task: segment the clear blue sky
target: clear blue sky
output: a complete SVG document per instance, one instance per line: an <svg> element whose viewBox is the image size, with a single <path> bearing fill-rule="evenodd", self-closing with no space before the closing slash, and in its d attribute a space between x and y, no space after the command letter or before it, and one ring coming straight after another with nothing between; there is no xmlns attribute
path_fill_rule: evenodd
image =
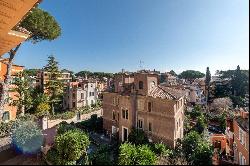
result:
<svg viewBox="0 0 250 166"><path fill-rule="evenodd" d="M117 72L124 68L130 71L139 70L140 60L144 61L143 68L165 71L174 70L178 73L187 69L192 69L204 72L208 65L213 75L216 69L235 69L238 64L244 69L249 69L249 0L59 0L43 0L40 7L54 15L60 24L62 29L62 36L56 40L51 42L43 41L35 45L27 42L21 46L15 61L18 64L23 65L27 68L42 68L46 63L48 54L54 54L58 60L61 68L66 68L76 72L82 70L113 72Z"/></svg>

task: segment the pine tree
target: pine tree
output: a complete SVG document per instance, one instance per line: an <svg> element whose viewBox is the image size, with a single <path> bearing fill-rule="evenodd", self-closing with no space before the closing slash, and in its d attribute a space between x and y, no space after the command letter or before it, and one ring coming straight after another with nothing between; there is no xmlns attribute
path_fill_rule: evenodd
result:
<svg viewBox="0 0 250 166"><path fill-rule="evenodd" d="M48 57L48 64L44 67L44 71L47 72L47 73L49 77L48 81L45 85L45 91L48 95L50 98L52 110L52 114L54 114L54 104L59 104L62 102L63 88L63 84L61 80L59 78L61 77L61 73L58 66L59 63L56 61L54 56L52 55Z"/></svg>
<svg viewBox="0 0 250 166"><path fill-rule="evenodd" d="M32 43L36 43L44 40L51 41L57 38L61 35L61 29L59 25L53 16L52 16L47 12L37 7L36 7L32 9L32 11L20 22L19 26L26 29L28 31L32 34L28 37L27 41L31 41ZM21 43L16 46L16 47L12 49L8 52L9 56L7 64L7 68L6 77L3 82L0 82L0 88L1 86L0 93L1 93L0 100L0 122L2 118L2 114L4 111L4 105L8 103L9 89L11 82L11 72L14 59L22 43Z"/></svg>
<svg viewBox="0 0 250 166"><path fill-rule="evenodd" d="M239 64L237 67L237 68L234 73L232 79L232 87L233 93L236 97L237 96L240 94L242 86L242 75Z"/></svg>
<svg viewBox="0 0 250 166"><path fill-rule="evenodd" d="M206 72L205 82L206 88L206 92L207 90L206 95L206 99L208 102L209 93L209 89L211 78L211 74L209 68L210 67L207 67Z"/></svg>

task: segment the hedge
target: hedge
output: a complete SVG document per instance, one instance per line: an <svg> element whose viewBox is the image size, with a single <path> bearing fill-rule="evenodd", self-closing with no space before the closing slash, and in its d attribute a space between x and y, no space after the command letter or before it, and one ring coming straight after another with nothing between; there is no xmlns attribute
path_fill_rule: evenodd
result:
<svg viewBox="0 0 250 166"><path fill-rule="evenodd" d="M67 111L69 112L66 112L54 115L49 115L49 119L53 120L58 119L63 119L64 120L71 119L76 115L75 112Z"/></svg>

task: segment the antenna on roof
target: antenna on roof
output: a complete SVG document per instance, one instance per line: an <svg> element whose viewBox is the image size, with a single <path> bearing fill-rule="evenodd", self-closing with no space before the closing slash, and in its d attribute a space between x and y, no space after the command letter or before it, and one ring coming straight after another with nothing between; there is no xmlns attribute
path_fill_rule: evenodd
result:
<svg viewBox="0 0 250 166"><path fill-rule="evenodd" d="M143 65L144 63L141 59L139 63L141 64L139 66L140 70L143 70Z"/></svg>

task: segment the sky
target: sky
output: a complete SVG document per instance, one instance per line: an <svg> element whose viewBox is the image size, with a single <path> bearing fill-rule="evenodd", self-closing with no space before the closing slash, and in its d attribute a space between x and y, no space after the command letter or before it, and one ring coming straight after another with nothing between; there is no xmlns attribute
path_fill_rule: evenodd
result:
<svg viewBox="0 0 250 166"><path fill-rule="evenodd" d="M83 70L111 72L118 72L122 69L130 71L136 71L140 69L155 69L162 72L173 70L179 73L186 69L198 70L204 73L208 65L213 76L215 70L221 70L236 69L237 64L243 69L249 69L249 0L137 0L44 0L39 6L53 15L61 26L62 30L62 35L57 39L51 42L43 41L36 44L25 42L20 48L15 60L16 64L23 65L27 68L41 68L46 64L48 55L54 54L59 63L61 68L66 68L75 72Z"/></svg>

